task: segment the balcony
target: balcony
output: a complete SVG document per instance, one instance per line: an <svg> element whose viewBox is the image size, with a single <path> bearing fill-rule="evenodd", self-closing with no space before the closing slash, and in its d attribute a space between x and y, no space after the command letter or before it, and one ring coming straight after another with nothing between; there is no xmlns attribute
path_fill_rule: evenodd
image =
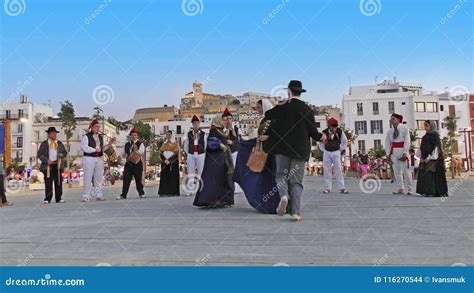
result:
<svg viewBox="0 0 474 293"><path fill-rule="evenodd" d="M1 115L0 113L0 120L13 120L28 119L28 114L21 114L23 115L15 114L11 114L7 115L6 113L2 113Z"/></svg>

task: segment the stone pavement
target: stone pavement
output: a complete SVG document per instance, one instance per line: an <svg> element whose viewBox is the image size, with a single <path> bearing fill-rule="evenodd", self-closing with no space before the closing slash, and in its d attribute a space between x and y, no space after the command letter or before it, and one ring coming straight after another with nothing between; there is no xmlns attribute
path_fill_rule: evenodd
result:
<svg viewBox="0 0 474 293"><path fill-rule="evenodd" d="M116 201L121 185L104 189L107 201L80 203L80 189L66 189L63 204L42 205L43 192L19 192L8 197L15 206L0 208L0 265L57 265L61 266L84 265L88 266L103 265L188 265L193 266L228 265L232 266L251 265L319 265L330 266L357 265L474 265L473 179L466 176L449 182L451 196L444 199L391 195L395 185L384 181L369 180L362 186L357 178L346 181L351 194L322 194L322 177L304 177L303 222L291 223L288 218L258 213L248 205L243 194L236 194L236 207L223 209L202 209L192 206L193 197L157 198L157 186L146 186L147 199L137 199L136 190L132 189L126 201Z"/></svg>

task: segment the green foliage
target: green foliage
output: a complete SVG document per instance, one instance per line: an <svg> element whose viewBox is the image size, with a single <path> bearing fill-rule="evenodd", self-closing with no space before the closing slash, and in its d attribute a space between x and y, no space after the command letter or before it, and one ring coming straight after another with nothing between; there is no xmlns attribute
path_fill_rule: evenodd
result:
<svg viewBox="0 0 474 293"><path fill-rule="evenodd" d="M73 105L70 101L66 100L65 102L60 102L61 106L60 111L58 115L62 122L62 126L61 126L64 131L66 138L67 144L69 144L69 140L73 135L76 128L76 123L74 106Z"/></svg>
<svg viewBox="0 0 474 293"><path fill-rule="evenodd" d="M319 148L315 148L315 149L311 151L312 157L315 158L316 161L322 161L323 159L323 153Z"/></svg>
<svg viewBox="0 0 474 293"><path fill-rule="evenodd" d="M386 156L386 153L384 148L380 147L376 148L373 148L369 150L368 155L370 159L380 159Z"/></svg>

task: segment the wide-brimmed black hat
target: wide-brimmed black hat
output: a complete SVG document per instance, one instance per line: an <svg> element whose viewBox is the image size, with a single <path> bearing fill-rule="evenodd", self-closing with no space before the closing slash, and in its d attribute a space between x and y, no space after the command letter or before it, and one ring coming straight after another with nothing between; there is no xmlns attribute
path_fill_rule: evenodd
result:
<svg viewBox="0 0 474 293"><path fill-rule="evenodd" d="M57 128L53 127L49 127L46 131L48 133L54 132L59 133L61 132L55 129Z"/></svg>
<svg viewBox="0 0 474 293"><path fill-rule="evenodd" d="M302 87L302 82L298 80L291 80L289 84L287 89L291 89L291 90L296 92L303 93L307 91Z"/></svg>

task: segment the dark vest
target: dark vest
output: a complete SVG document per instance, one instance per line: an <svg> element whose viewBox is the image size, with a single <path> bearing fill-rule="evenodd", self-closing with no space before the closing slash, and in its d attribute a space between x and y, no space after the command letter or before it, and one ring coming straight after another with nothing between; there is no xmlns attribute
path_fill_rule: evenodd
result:
<svg viewBox="0 0 474 293"><path fill-rule="evenodd" d="M205 145L204 141L205 135L204 131L200 130L199 131L199 137L198 141L199 149L198 154L201 154L205 152ZM188 132L188 152L189 154L193 154L194 153L193 149L194 145L193 130L192 130Z"/></svg>
<svg viewBox="0 0 474 293"><path fill-rule="evenodd" d="M88 139L88 146L92 148L96 148L96 143L93 137L93 133L91 132L90 132L86 134L86 135ZM96 152L88 153L84 152L84 156L93 157L101 157L103 154L103 152L101 151L100 152ZM99 138L100 146L101 150L103 149L104 144L103 140L103 136L99 134Z"/></svg>
<svg viewBox="0 0 474 293"><path fill-rule="evenodd" d="M331 133L327 127L323 132L327 137L328 139L328 141L325 147L326 150L331 152L339 150L340 148L342 133L342 131L339 127L336 131L336 133L333 138L332 140L331 137Z"/></svg>
<svg viewBox="0 0 474 293"><path fill-rule="evenodd" d="M230 145L231 154L232 153L236 152L238 148L239 136L239 130L237 126L234 126L234 130L236 134L236 136L233 136L230 132L228 139L233 141L233 143L234 144Z"/></svg>
<svg viewBox="0 0 474 293"><path fill-rule="evenodd" d="M125 153L128 155L130 155L132 148L132 141L131 143L130 141L126 143L124 149L125 149ZM135 143L137 151L140 147L142 143L138 140Z"/></svg>

